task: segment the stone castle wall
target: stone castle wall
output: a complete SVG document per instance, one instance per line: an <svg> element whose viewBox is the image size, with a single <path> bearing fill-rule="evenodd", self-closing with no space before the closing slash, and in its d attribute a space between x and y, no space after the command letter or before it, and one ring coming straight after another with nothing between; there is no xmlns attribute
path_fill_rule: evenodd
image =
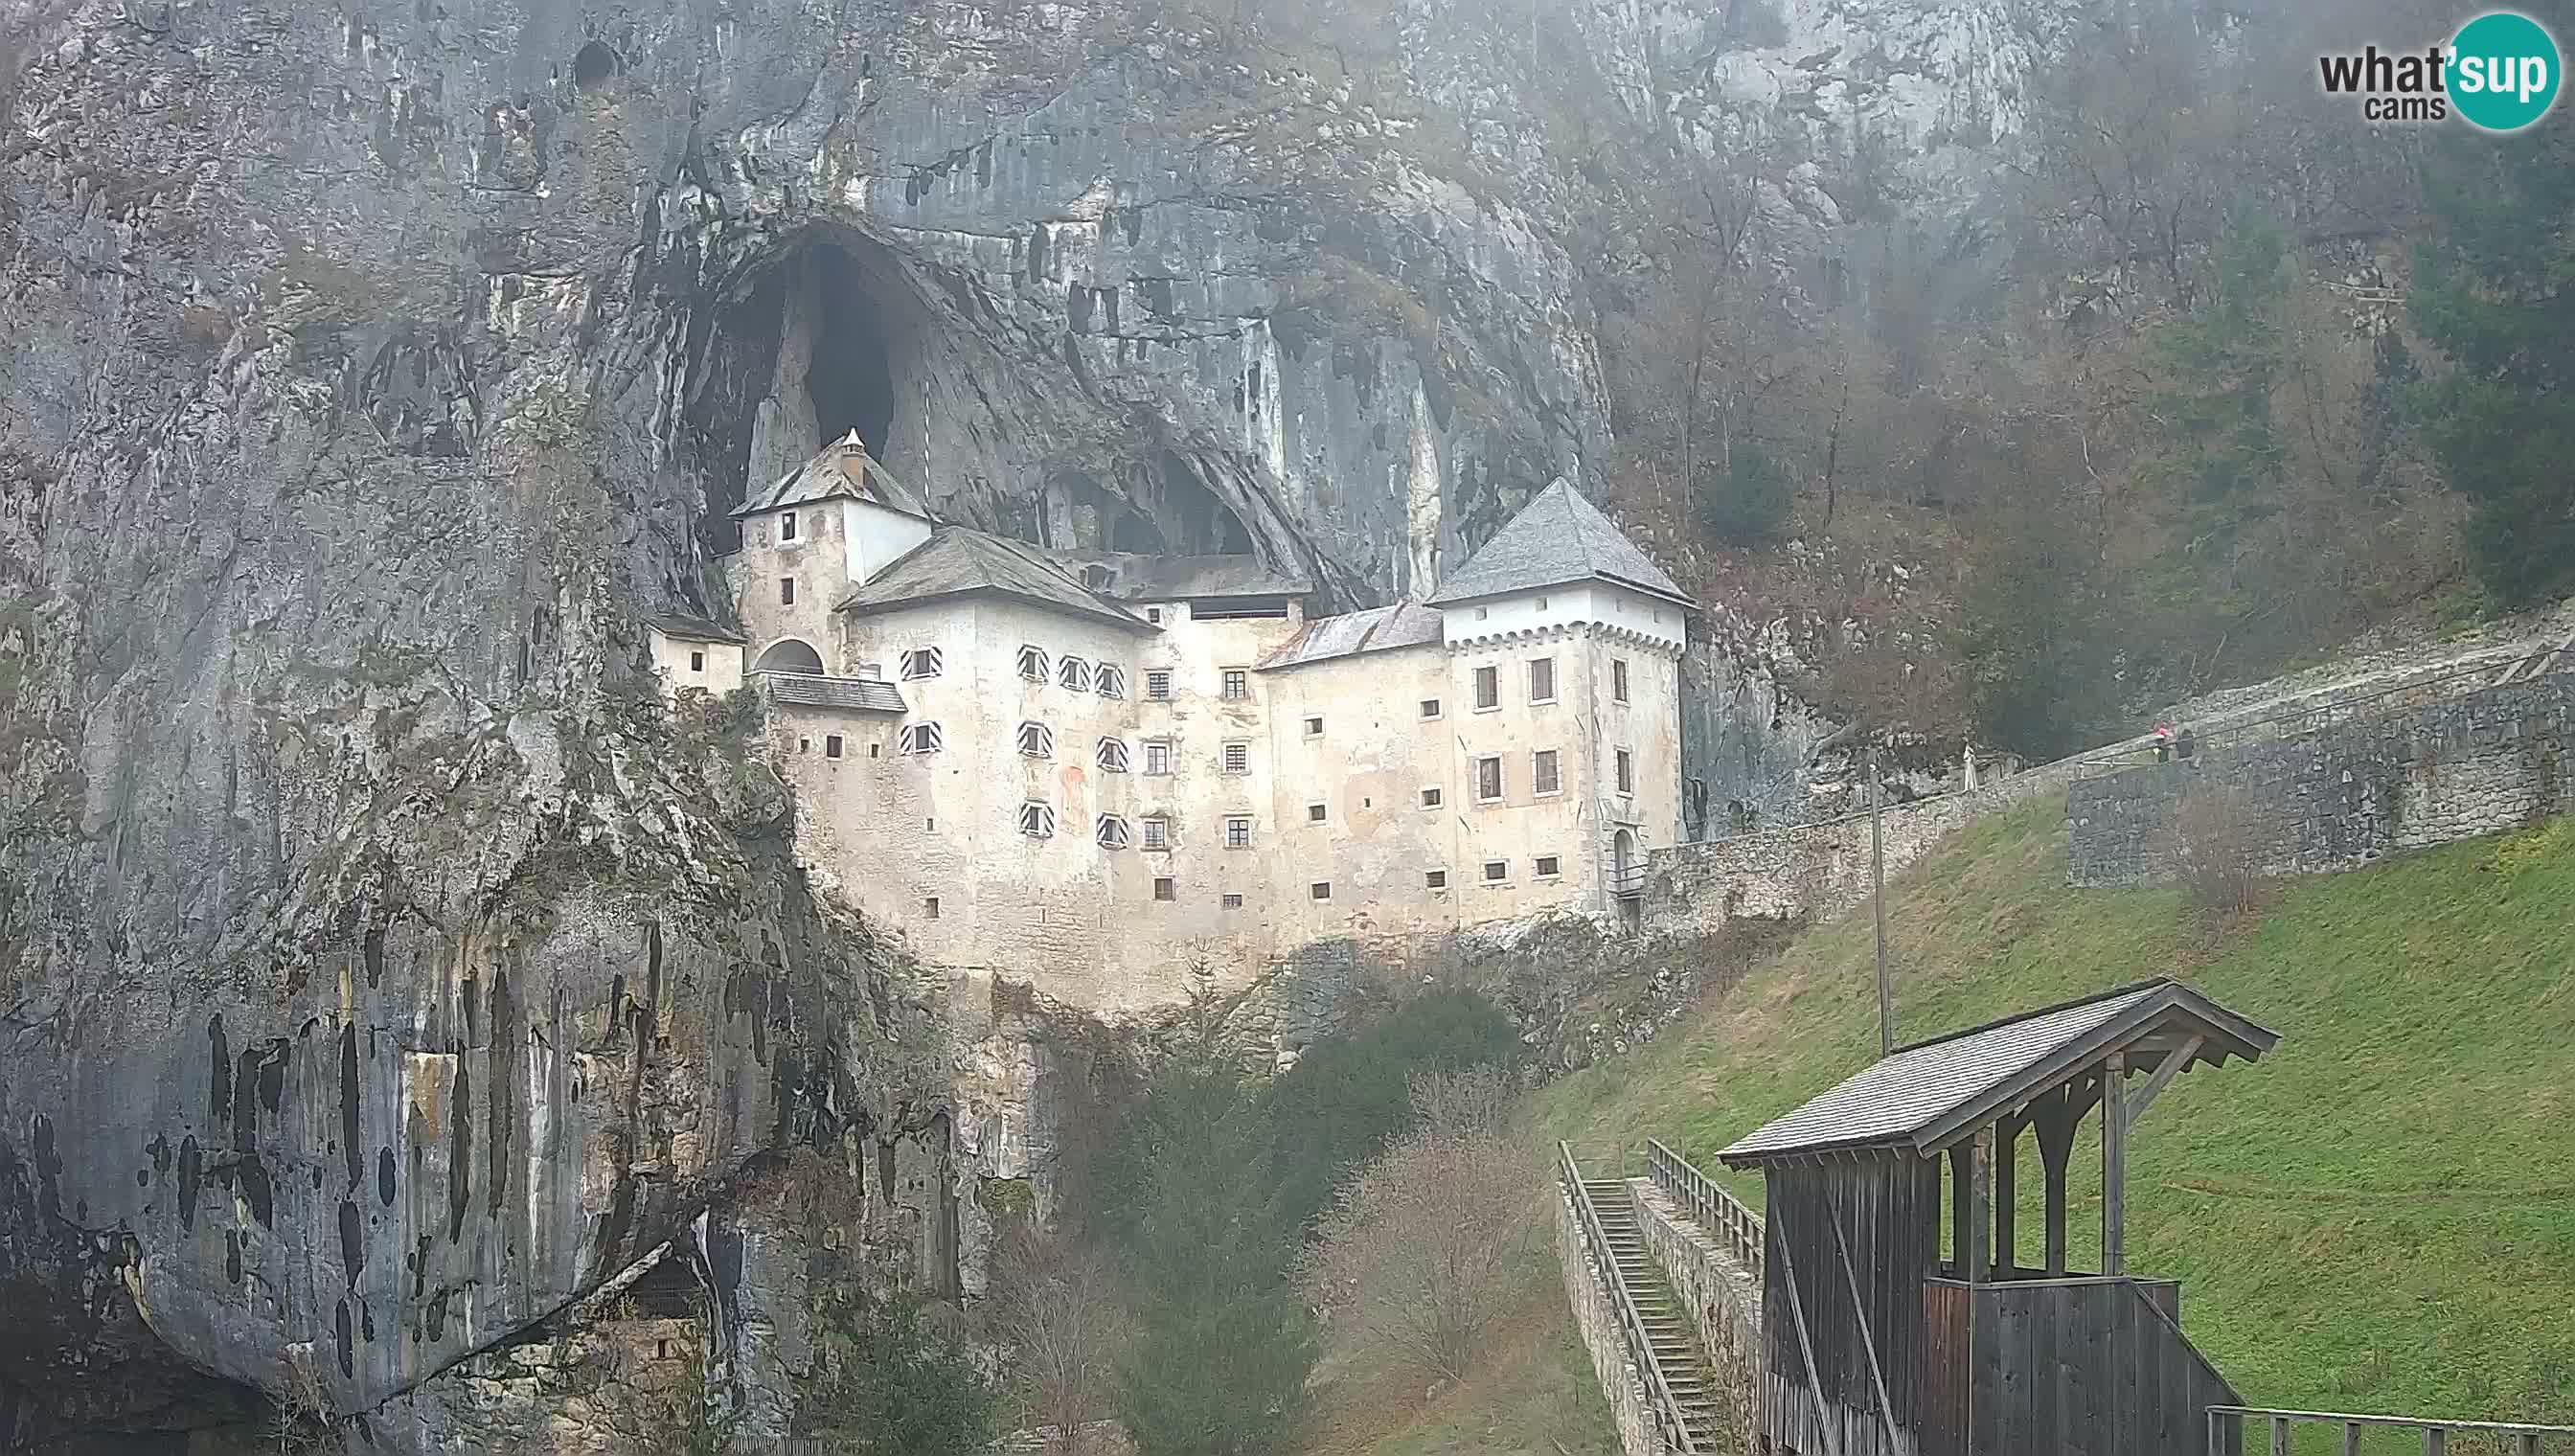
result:
<svg viewBox="0 0 2575 1456"><path fill-rule="evenodd" d="M2575 672L2560 673L2263 740L2213 743L2191 759L2152 764L2074 783L2068 791L2069 881L2078 886L2130 885L2170 879L2183 865L2182 806L2197 797L2221 792L2229 802L2223 812L2255 865L2266 874L2317 872L2352 867L2389 853L2514 828L2575 809L2575 779L2566 752L2575 732Z"/></svg>

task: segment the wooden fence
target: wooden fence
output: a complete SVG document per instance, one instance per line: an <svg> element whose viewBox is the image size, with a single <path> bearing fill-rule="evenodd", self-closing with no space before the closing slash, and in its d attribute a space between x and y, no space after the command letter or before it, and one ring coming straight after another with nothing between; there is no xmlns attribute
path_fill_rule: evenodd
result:
<svg viewBox="0 0 2575 1456"><path fill-rule="evenodd" d="M2448 1456L2452 1436L2481 1436L2491 1438L2491 1448L2498 1450L2507 1438L2517 1456L2541 1456L2544 1438L2575 1438L2575 1426L2466 1421L2212 1405L2207 1412L2209 1453L2219 1456L2238 1450L2266 1449L2273 1456L2290 1456L2294 1429L2301 1425L2340 1427L2342 1451L2348 1456L2358 1456L2364 1430L2393 1428L2418 1433L2426 1456ZM2257 1430L2267 1428L2268 1447L2253 1448L2244 1441L2248 1425ZM2558 1450L2575 1449L2575 1439L2554 1443Z"/></svg>
<svg viewBox="0 0 2575 1456"><path fill-rule="evenodd" d="M1758 1285L1763 1271L1764 1227L1760 1216L1659 1140L1647 1140L1647 1160L1650 1175L1657 1188L1677 1202L1700 1227L1724 1246Z"/></svg>

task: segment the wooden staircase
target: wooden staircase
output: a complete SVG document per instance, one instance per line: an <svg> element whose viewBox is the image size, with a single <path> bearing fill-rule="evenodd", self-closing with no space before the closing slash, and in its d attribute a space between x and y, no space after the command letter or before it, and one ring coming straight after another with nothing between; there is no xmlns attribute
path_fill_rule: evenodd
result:
<svg viewBox="0 0 2575 1456"><path fill-rule="evenodd" d="M1583 1182L1622 1286L1644 1326L1654 1360L1670 1390L1693 1449L1702 1452L1720 1451L1728 1420L1711 1381L1711 1366L1688 1319L1674 1304L1668 1286L1645 1247L1634 1217L1631 1191L1623 1180L1584 1178Z"/></svg>

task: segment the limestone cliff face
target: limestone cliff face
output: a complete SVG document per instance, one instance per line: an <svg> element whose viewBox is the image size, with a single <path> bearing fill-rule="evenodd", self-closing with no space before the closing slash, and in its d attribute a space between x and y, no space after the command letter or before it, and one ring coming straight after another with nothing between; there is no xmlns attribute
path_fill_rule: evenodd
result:
<svg viewBox="0 0 2575 1456"><path fill-rule="evenodd" d="M1394 18L1421 92L1454 108L1466 150L1432 158L1345 84L1241 69L1194 11L1049 3L475 0L0 0L0 1445L202 1425L288 1394L317 1401L373 1450L574 1449L587 1440L500 1398L528 1350L667 1243L719 1307L712 1371L775 1437L807 1241L777 1180L790 1161L847 1195L862 1257L952 1281L959 1239L941 987L922 985L882 934L812 896L787 855L789 801L722 722L670 723L642 680L645 616L727 612L712 564L742 490L852 427L943 513L1064 547L1256 551L1303 566L1352 604L1415 590L1533 489L1606 446L1585 279L1616 247L1589 228L1577 152L1556 154L1496 71L1514 32L1449 0ZM1832 7L1790 6L1788 31L1734 34L1747 8L1584 6L1576 17L1601 113L1649 127L1730 94L1724 55L1786 75L1804 30L1856 24Z"/></svg>

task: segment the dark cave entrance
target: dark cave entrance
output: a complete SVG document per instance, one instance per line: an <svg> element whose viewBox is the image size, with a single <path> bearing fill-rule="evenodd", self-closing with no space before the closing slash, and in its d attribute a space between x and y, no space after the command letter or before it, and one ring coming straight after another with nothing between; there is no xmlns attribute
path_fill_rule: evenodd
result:
<svg viewBox="0 0 2575 1456"><path fill-rule="evenodd" d="M804 384L816 426L813 448L819 449L855 430L872 454L882 461L887 458L898 405L887 343L889 330L876 287L858 258L837 242L813 246L807 267L813 331Z"/></svg>

